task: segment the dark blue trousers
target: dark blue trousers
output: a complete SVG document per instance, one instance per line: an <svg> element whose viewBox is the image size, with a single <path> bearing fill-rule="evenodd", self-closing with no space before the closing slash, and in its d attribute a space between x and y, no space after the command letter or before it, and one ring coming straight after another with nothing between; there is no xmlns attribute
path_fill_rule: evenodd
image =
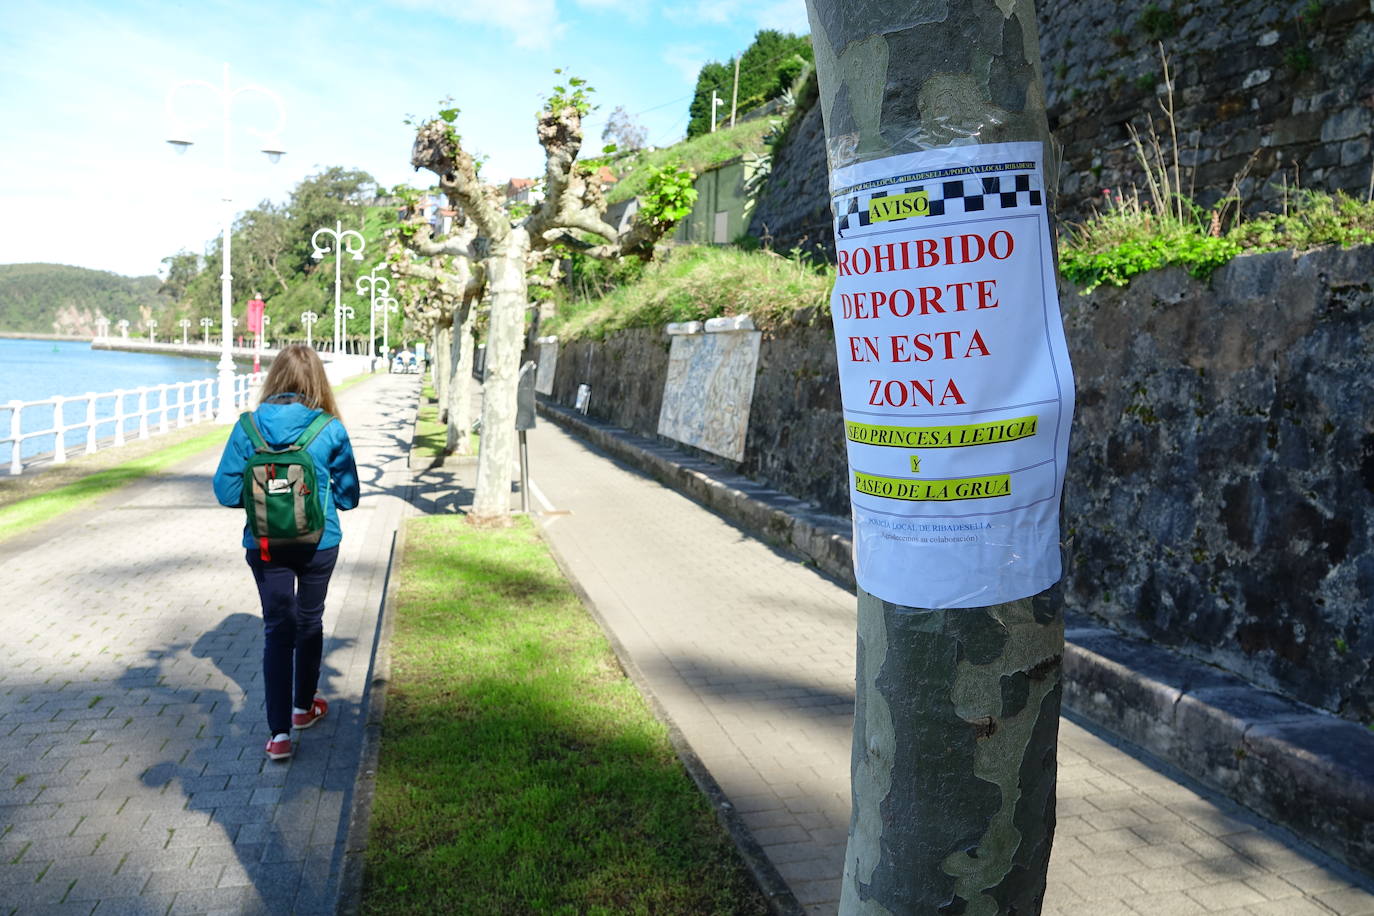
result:
<svg viewBox="0 0 1374 916"><path fill-rule="evenodd" d="M267 721L272 734L290 733L292 706L309 710L318 685L323 647L322 618L328 586L338 555L338 546L320 550L308 545L304 546L272 548L270 561L264 563L257 548L246 550L246 557L259 591L265 627L265 643L263 664Z"/></svg>

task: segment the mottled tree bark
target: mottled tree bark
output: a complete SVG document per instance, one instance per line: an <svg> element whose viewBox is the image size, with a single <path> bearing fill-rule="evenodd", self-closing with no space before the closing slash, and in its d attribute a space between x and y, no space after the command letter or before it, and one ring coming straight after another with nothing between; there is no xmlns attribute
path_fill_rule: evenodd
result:
<svg viewBox="0 0 1374 916"><path fill-rule="evenodd" d="M466 455L471 453L471 429L472 425L471 388L474 348L474 325L476 310L471 303L466 303L453 311L453 369L448 398L448 419L446 449L447 454Z"/></svg>
<svg viewBox="0 0 1374 916"><path fill-rule="evenodd" d="M446 397L450 382L451 343L450 328L446 325L440 325L435 328L431 338L431 367L432 383L439 410L441 422L446 422L448 401Z"/></svg>
<svg viewBox="0 0 1374 916"><path fill-rule="evenodd" d="M532 212L517 220L504 207L499 190L479 181L476 164L448 122L436 120L420 125L412 148L411 165L434 172L441 187L486 243L483 280L491 304L482 413L482 434L474 502L468 519L477 524L508 524L516 442L514 421L523 325L528 302L529 270L558 242L597 257L652 257L654 243L673 227L670 221L640 218L623 233L604 221L606 205L594 170L576 163L582 141L581 112L576 105L540 111L536 133L545 152L544 198ZM459 252L450 241L432 241L426 228L420 226L410 247L422 254ZM592 245L577 233L605 238L606 244Z"/></svg>
<svg viewBox="0 0 1374 916"><path fill-rule="evenodd" d="M1064 639L1058 588L1032 598L984 608L930 609L898 606L859 591L857 695L852 764L852 815L841 898L843 914L940 914L1030 916L1041 912L1054 826L1056 755ZM870 0L808 0L831 167L946 146L1018 141L1043 141L1050 163L1034 6L1032 0L930 0L893 3Z"/></svg>

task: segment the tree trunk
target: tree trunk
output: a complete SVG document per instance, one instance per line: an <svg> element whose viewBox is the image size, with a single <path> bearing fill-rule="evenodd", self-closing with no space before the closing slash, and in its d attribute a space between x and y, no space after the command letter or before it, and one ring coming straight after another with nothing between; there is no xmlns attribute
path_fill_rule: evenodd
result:
<svg viewBox="0 0 1374 916"><path fill-rule="evenodd" d="M471 398L471 381L473 366L474 342L473 326L475 322L476 308L470 303L454 309L453 318L455 331L453 335L454 341L451 380L449 391L448 424L446 448L447 454L466 455L471 454L471 431L472 421Z"/></svg>
<svg viewBox="0 0 1374 916"><path fill-rule="evenodd" d="M439 412L439 422L447 422L448 394L450 379L451 348L449 343L451 339L451 329L447 326L438 326L433 333L431 358L432 374L432 382Z"/></svg>
<svg viewBox="0 0 1374 916"><path fill-rule="evenodd" d="M841 913L987 916L1040 914L1054 827L1056 755L1063 646L1061 604L1057 587L1037 596L989 607L928 609L891 604L859 590L856 714L851 764L853 809L843 877ZM966 0L957 4L857 4L836 0L808 0L831 168L929 149L1015 141L1048 141L1033 0ZM1046 154L1046 189L1054 189L1053 157Z"/></svg>
<svg viewBox="0 0 1374 916"><path fill-rule="evenodd" d="M486 358L486 376L482 406L481 442L474 502L470 518L476 524L505 524L509 520L513 463L515 458L515 422L517 387L527 296L525 263L530 247L529 233L518 226L492 247L488 286L491 308Z"/></svg>

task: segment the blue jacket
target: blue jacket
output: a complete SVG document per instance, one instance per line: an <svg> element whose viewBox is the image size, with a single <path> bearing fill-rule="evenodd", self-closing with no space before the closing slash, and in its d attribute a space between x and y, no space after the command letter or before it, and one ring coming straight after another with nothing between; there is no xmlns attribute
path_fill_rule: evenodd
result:
<svg viewBox="0 0 1374 916"><path fill-rule="evenodd" d="M350 510L359 503L360 489L351 443L343 424L336 420L323 428L306 450L315 462L318 481L327 482L322 496L325 510L325 526L318 550L337 546L342 539L337 510ZM292 401L287 403L264 403L253 413L259 430L270 447L281 448L290 445L321 411ZM227 442L213 481L215 494L221 505L242 509L243 472L248 459L254 452L252 442L237 422ZM243 546L250 549L257 546L245 522Z"/></svg>

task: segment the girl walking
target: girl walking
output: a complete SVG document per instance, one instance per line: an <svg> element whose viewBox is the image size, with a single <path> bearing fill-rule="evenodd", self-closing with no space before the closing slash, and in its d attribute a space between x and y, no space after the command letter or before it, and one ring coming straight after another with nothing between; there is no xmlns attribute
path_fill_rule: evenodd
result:
<svg viewBox="0 0 1374 916"><path fill-rule="evenodd" d="M323 366L314 349L293 344L279 352L265 379L258 408L233 427L214 478L214 492L222 506L241 508L244 504L245 472L254 456L300 446L313 462L316 492L303 494L303 499L319 499L323 509L323 528L317 543L272 543L245 527L243 545L260 597L265 628L264 677L269 738L265 754L275 761L289 758L293 751L291 729L306 729L327 714L328 702L316 694L320 673L323 641L322 618L329 581L336 562L341 535L337 511L355 508L361 493L352 449Z"/></svg>

